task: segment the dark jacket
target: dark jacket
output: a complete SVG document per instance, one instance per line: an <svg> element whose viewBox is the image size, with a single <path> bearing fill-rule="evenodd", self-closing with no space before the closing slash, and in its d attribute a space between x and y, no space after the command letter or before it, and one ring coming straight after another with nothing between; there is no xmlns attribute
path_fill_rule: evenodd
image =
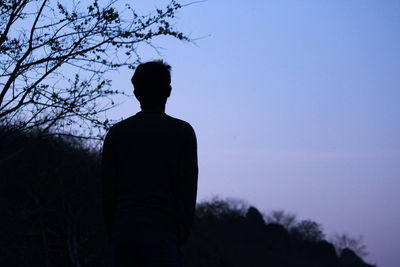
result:
<svg viewBox="0 0 400 267"><path fill-rule="evenodd" d="M102 160L103 203L106 227L109 239L113 232L119 232L141 227L169 231L176 234L180 245L184 245L187 241L191 230L196 201L198 173L196 136L192 127L186 122L169 116L164 113L139 112L135 115L114 125L109 131L104 141Z"/></svg>

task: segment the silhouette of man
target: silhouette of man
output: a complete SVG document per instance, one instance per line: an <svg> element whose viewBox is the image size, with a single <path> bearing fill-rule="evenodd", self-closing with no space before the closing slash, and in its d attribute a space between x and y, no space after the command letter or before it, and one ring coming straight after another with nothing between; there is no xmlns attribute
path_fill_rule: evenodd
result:
<svg viewBox="0 0 400 267"><path fill-rule="evenodd" d="M114 125L108 132L104 141L102 159L103 202L106 230L112 246L115 266L182 266L182 255L181 250L187 242L191 229L196 200L198 172L197 159L197 148L195 132L189 123L172 117L165 114L165 105L171 91L171 85L170 66L162 61L151 61L138 66L132 78L134 93L141 106L141 111L125 120Z"/></svg>

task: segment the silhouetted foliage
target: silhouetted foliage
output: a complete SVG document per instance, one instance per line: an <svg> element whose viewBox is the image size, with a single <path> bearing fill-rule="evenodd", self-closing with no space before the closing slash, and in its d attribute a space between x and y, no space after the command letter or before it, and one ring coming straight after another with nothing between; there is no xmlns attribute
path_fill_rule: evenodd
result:
<svg viewBox="0 0 400 267"><path fill-rule="evenodd" d="M262 227L265 225L265 221L262 214L254 207L252 206L249 208L248 209L246 214L246 218L249 222L250 223L254 225L254 227Z"/></svg>
<svg viewBox="0 0 400 267"><path fill-rule="evenodd" d="M108 127L109 121L101 117L102 113L112 107L115 102L109 97L123 92L111 89L111 81L106 74L123 66L134 67L140 60L137 50L142 45L147 45L156 49L152 43L153 39L158 36L169 36L182 40L189 41L188 37L173 27L175 13L183 6L173 0L164 9L156 9L152 14L144 15L139 14L129 5L118 5L118 1L66 1L44 0L0 0L0 122L14 125L14 131L20 131L34 128L46 133L77 134L86 137L95 137L102 133L101 129Z"/></svg>
<svg viewBox="0 0 400 267"><path fill-rule="evenodd" d="M341 234L335 234L331 239L331 241L335 246L338 254L342 254L342 253L345 249L349 249L356 253L358 256L363 257L367 256L368 254L366 251L366 247L364 243L363 242L363 238L364 237L360 236L357 238L352 237L347 234L348 233L345 233Z"/></svg>
<svg viewBox="0 0 400 267"><path fill-rule="evenodd" d="M309 220L303 220L295 225L291 230L292 234L294 235L298 235L302 240L309 241L315 241L313 242L322 241L325 237L322 227L321 225L313 221Z"/></svg>
<svg viewBox="0 0 400 267"><path fill-rule="evenodd" d="M243 201L236 199L222 199L216 196L208 202L203 202L197 206L196 215L200 218L224 219L231 217L242 217L246 214L248 205Z"/></svg>
<svg viewBox="0 0 400 267"><path fill-rule="evenodd" d="M1 171L0 202L1 207L0 234L0 266L102 266L105 245L99 247L103 240L103 227L101 223L99 171L98 154L83 147L81 143L75 139L68 139L57 137L44 137L35 133L12 135L0 140L0 167ZM1 128L2 135L7 129Z"/></svg>
<svg viewBox="0 0 400 267"><path fill-rule="evenodd" d="M342 250L340 260L340 266L345 267L360 267L365 266L364 262L353 250L346 248Z"/></svg>
<svg viewBox="0 0 400 267"><path fill-rule="evenodd" d="M294 214L284 212L286 211L280 210L275 210L266 216L266 222L269 223L275 223L283 225L285 228L289 229L295 225L296 223L296 215Z"/></svg>
<svg viewBox="0 0 400 267"><path fill-rule="evenodd" d="M0 217L0 266L111 266L109 246L107 247L100 199L99 152L87 148L80 141L53 136L44 136L32 132L10 136L0 139ZM285 223L290 227L274 222L265 222L263 214L256 208L236 199L222 199L216 197L198 204L194 220L193 229L185 255L186 266L193 267L251 266L298 267L322 266L327 267L369 267L353 250L346 248L338 256L332 243L322 240L324 236L320 225L311 221L303 221L295 224ZM4 133L8 129L1 127L0 133ZM286 217L279 214L278 218Z"/></svg>

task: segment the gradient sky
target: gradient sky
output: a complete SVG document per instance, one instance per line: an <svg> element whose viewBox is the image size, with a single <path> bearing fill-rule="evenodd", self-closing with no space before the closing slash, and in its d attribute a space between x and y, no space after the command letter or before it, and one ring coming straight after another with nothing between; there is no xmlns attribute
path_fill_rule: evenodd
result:
<svg viewBox="0 0 400 267"><path fill-rule="evenodd" d="M189 121L197 132L200 172L198 201L217 195L242 199L264 212L280 209L297 214L299 219L312 219L322 224L328 237L336 233L346 232L355 237L362 235L370 253L366 260L381 267L394 267L400 264L400 107L400 0L273 1L257 1L210 0L185 7L179 12L176 27L195 38L206 36L192 44L166 38L158 39L155 44L163 47L162 58L172 65L173 92L167 107L167 114ZM130 80L132 72L126 68L111 76L115 89L121 89L128 93L132 91ZM131 98L108 114L112 118L127 117L139 111L139 105ZM144 12L164 5L169 1L144 1L136 9ZM154 51L144 48L140 50L143 61L161 58Z"/></svg>

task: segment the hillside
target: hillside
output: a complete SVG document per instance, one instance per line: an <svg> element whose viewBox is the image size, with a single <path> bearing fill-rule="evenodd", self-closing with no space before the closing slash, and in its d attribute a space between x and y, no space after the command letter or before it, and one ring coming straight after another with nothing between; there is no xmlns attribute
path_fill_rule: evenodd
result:
<svg viewBox="0 0 400 267"><path fill-rule="evenodd" d="M99 163L100 153L86 148L84 144L76 140L56 137L42 137L32 133L8 135L3 127L0 131L0 217L0 266L110 266L110 253L105 241L105 234L101 210L100 168ZM283 266L310 267L314 266L333 267L370 267L356 253L349 249L345 249L338 255L333 245L324 239L316 224L310 223L297 224L290 228L278 223L265 222L265 217L254 207L246 207L227 200L214 199L208 202L198 203L193 230L185 256L186 266L195 267Z"/></svg>

